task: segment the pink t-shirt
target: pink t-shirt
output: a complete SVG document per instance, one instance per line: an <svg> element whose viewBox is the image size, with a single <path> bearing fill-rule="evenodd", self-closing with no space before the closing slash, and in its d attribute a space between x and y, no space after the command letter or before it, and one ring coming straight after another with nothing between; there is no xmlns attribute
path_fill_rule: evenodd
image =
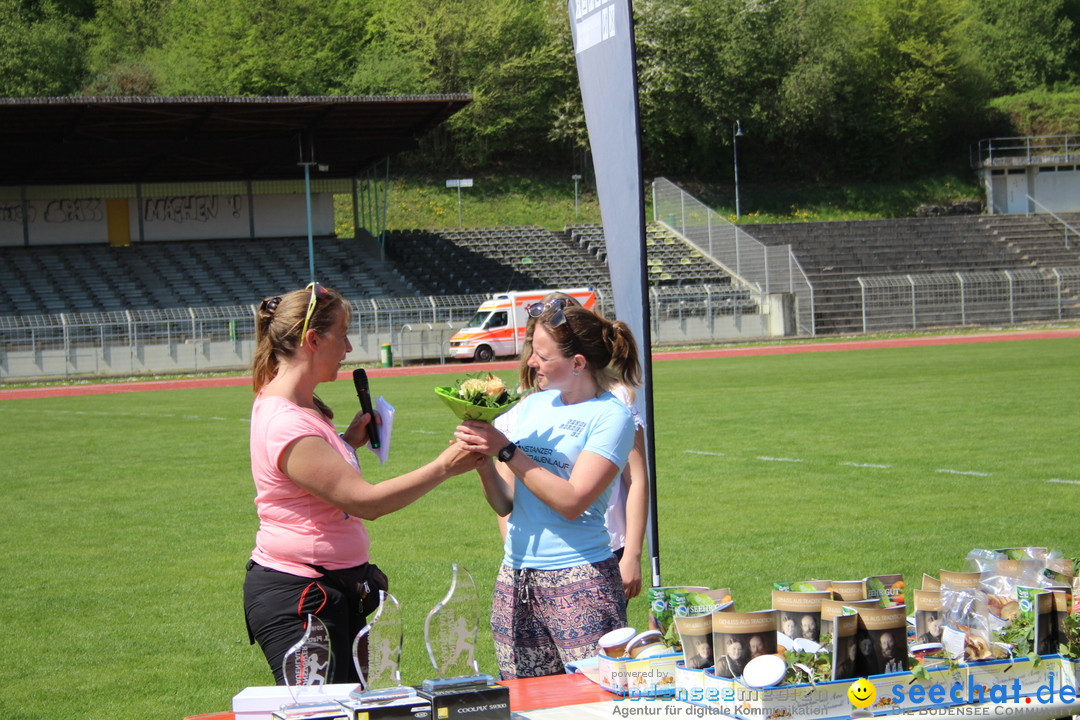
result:
<svg viewBox="0 0 1080 720"><path fill-rule="evenodd" d="M309 565L319 565L328 569L339 569L361 565L369 560L369 538L363 522L300 488L279 467L279 461L284 450L295 440L308 436L322 437L359 471L359 465L353 449L339 437L333 425L282 397L258 395L253 405L250 430L251 467L256 491L255 502L260 522L251 559L262 566L304 577L321 576Z"/></svg>

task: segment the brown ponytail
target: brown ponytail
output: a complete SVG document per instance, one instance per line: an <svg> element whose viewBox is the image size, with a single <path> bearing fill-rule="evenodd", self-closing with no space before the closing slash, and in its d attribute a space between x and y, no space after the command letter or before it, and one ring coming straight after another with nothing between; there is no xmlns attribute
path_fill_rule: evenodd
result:
<svg viewBox="0 0 1080 720"><path fill-rule="evenodd" d="M563 356L570 357L580 353L585 359L589 370L600 387L607 390L617 384L622 384L632 388L641 384L641 371L637 344L628 325L621 321L609 321L597 312L578 307L567 307L562 309L563 322L553 325L559 315L553 311L537 317L537 323L542 324L555 340Z"/></svg>
<svg viewBox="0 0 1080 720"><path fill-rule="evenodd" d="M255 320L256 340L252 363L252 378L253 390L257 393L276 376L282 360L295 354L300 346L303 328L311 296L311 285L307 288L262 300L257 308ZM334 309L340 305L349 311L349 305L337 291L318 285L315 306L307 327L323 334L332 327L334 319ZM314 403L329 418L333 417L332 411L317 396Z"/></svg>

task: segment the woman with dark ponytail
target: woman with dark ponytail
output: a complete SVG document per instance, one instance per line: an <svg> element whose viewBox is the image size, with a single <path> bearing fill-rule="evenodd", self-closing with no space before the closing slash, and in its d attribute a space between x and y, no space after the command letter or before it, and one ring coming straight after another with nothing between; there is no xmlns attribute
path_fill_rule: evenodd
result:
<svg viewBox="0 0 1080 720"><path fill-rule="evenodd" d="M366 621L365 612L378 602L378 589L386 589L386 578L369 560L369 539L364 522L405 507L448 478L475 468L486 459L455 442L430 463L404 475L373 484L364 479L354 451L367 443L370 415L359 412L340 436L332 422L334 412L314 394L318 383L336 381L341 365L352 346L347 336L350 319L349 305L340 294L315 282L306 288L261 301L257 312L252 377L255 394L250 427L251 466L256 490L255 502L260 522L244 583L245 615L251 641L260 645L278 684L284 684L283 657L303 637L308 614L317 615L328 628L335 659L331 683L359 682L351 654L354 639Z"/></svg>
<svg viewBox="0 0 1080 720"><path fill-rule="evenodd" d="M608 498L634 446L635 424L628 406L610 391L615 385L637 386L641 375L636 342L626 323L610 321L593 312L556 299L548 302L536 318L528 364L537 390L520 401L517 418L509 438L486 422L465 421L454 434L466 449L499 459L498 466L490 459L478 468L485 497L497 514L508 517L503 562L496 581L492 614L492 630L502 679L563 673L566 663L591 657L602 634L626 624L624 587L605 523Z"/></svg>

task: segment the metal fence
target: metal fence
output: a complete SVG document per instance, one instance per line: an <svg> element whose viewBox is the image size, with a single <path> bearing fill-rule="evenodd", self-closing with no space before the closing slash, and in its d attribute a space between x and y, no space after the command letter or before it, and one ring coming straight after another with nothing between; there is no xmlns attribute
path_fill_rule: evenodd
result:
<svg viewBox="0 0 1080 720"><path fill-rule="evenodd" d="M255 305L21 316L0 316L0 379L84 375L196 372L242 368L250 364L254 345ZM349 333L355 349L349 360L356 362L382 361L386 348L395 362L446 362L449 337L468 321L489 294L351 299L352 321ZM771 327L762 316L761 298L745 290L728 287L684 286L650 288L650 312L654 341L697 343L737 338L764 337ZM612 297L597 289L597 310L615 319Z"/></svg>
<svg viewBox="0 0 1080 720"><path fill-rule="evenodd" d="M792 293L796 298L797 329L800 334L815 335L813 289L805 273L795 257L790 245L766 246L666 179L658 177L653 183L653 197L654 219L678 233L740 281L756 288L757 292L766 295L783 292Z"/></svg>
<svg viewBox="0 0 1080 720"><path fill-rule="evenodd" d="M969 272L939 273L860 277L863 332L872 332L998 324L1015 324L1080 319L1080 268L1070 267L1042 271L1033 269Z"/></svg>

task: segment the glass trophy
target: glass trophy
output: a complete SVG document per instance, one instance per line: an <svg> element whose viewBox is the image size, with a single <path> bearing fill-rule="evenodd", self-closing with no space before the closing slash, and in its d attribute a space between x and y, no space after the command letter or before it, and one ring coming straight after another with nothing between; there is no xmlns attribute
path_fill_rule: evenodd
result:
<svg viewBox="0 0 1080 720"><path fill-rule="evenodd" d="M494 679L489 675L480 673L475 656L475 652L479 623L479 606L475 587L471 573L453 563L453 576L448 594L429 612L425 622L424 633L426 647L437 677L423 681L422 688L427 692L491 684Z"/></svg>
<svg viewBox="0 0 1080 720"><path fill-rule="evenodd" d="M361 683L349 694L351 698L365 704L378 704L404 697L414 696L416 692L414 688L403 686L401 682L400 664L403 639L403 625L399 601L392 595L380 589L380 603L374 614L356 636L352 649L353 660Z"/></svg>
<svg viewBox="0 0 1080 720"><path fill-rule="evenodd" d="M284 681L293 699L293 704L284 706L283 710L297 710L327 703L330 699L324 693L324 687L332 676L333 666L333 657L331 653L329 633L324 623L316 615L308 614L305 633L298 642L286 651L283 660Z"/></svg>

